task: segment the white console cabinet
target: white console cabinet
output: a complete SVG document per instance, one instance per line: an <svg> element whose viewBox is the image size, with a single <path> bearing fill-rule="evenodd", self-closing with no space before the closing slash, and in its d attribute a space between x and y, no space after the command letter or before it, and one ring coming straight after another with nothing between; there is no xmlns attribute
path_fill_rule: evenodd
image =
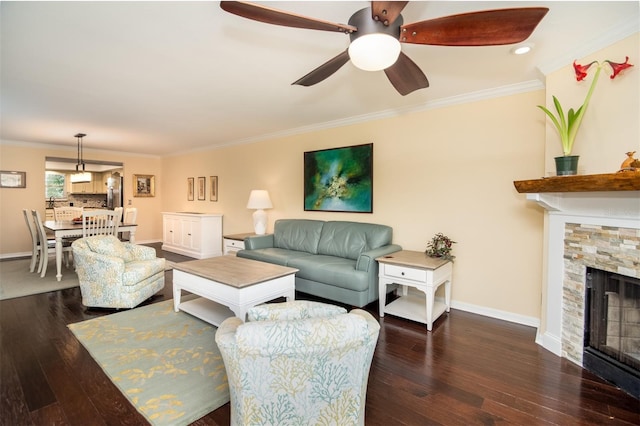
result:
<svg viewBox="0 0 640 426"><path fill-rule="evenodd" d="M222 214L214 213L170 212L163 212L163 242L162 249L176 253L199 259L208 258L222 255Z"/></svg>

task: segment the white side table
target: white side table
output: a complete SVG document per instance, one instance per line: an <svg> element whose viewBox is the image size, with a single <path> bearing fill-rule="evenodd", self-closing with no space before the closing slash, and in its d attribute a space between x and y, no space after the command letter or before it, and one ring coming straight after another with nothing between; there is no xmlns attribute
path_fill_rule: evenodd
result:
<svg viewBox="0 0 640 426"><path fill-rule="evenodd" d="M386 313L426 324L428 332L432 330L433 323L443 312L450 312L452 272L452 263L448 260L428 257L424 252L405 250L375 259L379 262L379 313L381 318ZM399 284L399 298L386 305L386 286L393 284ZM438 288L445 284L445 298L444 303L435 300L435 294Z"/></svg>
<svg viewBox="0 0 640 426"><path fill-rule="evenodd" d="M223 244L224 254L226 255L230 254L235 255L236 252L245 248L244 242L244 238L255 235L254 233L240 233L242 234L224 235L223 238Z"/></svg>

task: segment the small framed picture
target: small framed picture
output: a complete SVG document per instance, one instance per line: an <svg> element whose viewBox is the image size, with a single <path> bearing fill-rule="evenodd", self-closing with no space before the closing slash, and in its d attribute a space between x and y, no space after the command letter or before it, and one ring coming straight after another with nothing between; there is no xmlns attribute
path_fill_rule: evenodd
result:
<svg viewBox="0 0 640 426"><path fill-rule="evenodd" d="M139 175L133 174L133 189L134 197L155 197L155 179L154 175Z"/></svg>
<svg viewBox="0 0 640 426"><path fill-rule="evenodd" d="M187 196L188 201L193 201L194 199L194 195L195 191L194 186L194 179L193 177L189 177L187 180L188 183Z"/></svg>
<svg viewBox="0 0 640 426"><path fill-rule="evenodd" d="M198 200L206 200L206 178L204 177L198 177Z"/></svg>
<svg viewBox="0 0 640 426"><path fill-rule="evenodd" d="M210 201L218 201L218 176L210 176Z"/></svg>
<svg viewBox="0 0 640 426"><path fill-rule="evenodd" d="M26 172L12 171L0 171L0 187L5 188L26 188Z"/></svg>

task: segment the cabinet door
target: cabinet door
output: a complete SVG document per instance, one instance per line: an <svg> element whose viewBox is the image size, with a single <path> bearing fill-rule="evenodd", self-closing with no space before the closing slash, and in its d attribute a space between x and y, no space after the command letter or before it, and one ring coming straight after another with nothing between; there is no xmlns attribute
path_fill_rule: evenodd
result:
<svg viewBox="0 0 640 426"><path fill-rule="evenodd" d="M182 245L182 228L181 223L181 219L173 216L164 216L164 238L165 243L178 246Z"/></svg>
<svg viewBox="0 0 640 426"><path fill-rule="evenodd" d="M186 248L198 251L201 249L201 224L199 220L186 218L182 222L182 245Z"/></svg>
<svg viewBox="0 0 640 426"><path fill-rule="evenodd" d="M103 175L106 175L106 173L93 173L92 179L93 179L94 188L93 188L95 193L106 193L106 186L105 184Z"/></svg>

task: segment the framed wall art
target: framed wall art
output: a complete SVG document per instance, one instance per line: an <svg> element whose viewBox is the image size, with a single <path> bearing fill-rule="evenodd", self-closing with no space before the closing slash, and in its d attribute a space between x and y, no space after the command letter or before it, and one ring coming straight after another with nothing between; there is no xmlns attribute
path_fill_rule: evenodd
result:
<svg viewBox="0 0 640 426"><path fill-rule="evenodd" d="M187 180L187 197L188 201L193 201L194 199L195 190L194 183L194 178L190 176Z"/></svg>
<svg viewBox="0 0 640 426"><path fill-rule="evenodd" d="M133 191L134 197L155 197L155 179L154 175L139 175L133 174Z"/></svg>
<svg viewBox="0 0 640 426"><path fill-rule="evenodd" d="M373 213L373 143L346 147L304 152L304 211L344 212Z"/></svg>
<svg viewBox="0 0 640 426"><path fill-rule="evenodd" d="M26 172L12 171L0 171L0 188L26 188Z"/></svg>
<svg viewBox="0 0 640 426"><path fill-rule="evenodd" d="M218 201L218 176L210 176L210 201Z"/></svg>
<svg viewBox="0 0 640 426"><path fill-rule="evenodd" d="M206 178L204 177L198 177L198 200L206 200Z"/></svg>

